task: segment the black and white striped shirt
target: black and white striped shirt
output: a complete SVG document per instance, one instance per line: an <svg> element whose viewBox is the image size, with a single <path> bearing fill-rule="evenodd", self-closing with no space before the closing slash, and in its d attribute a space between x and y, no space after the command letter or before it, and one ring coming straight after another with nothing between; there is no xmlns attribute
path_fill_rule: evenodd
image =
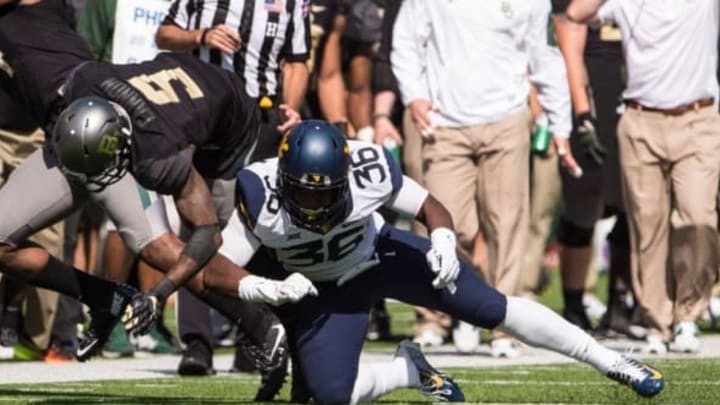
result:
<svg viewBox="0 0 720 405"><path fill-rule="evenodd" d="M241 49L234 54L227 54L215 49L200 47L194 51L200 59L236 72L245 81L247 94L252 97L277 96L281 62L303 62L308 59L310 44L309 16L310 0L174 0L165 19L163 24L174 24L183 29L191 30L212 27L219 24L225 24L238 31L241 42Z"/></svg>

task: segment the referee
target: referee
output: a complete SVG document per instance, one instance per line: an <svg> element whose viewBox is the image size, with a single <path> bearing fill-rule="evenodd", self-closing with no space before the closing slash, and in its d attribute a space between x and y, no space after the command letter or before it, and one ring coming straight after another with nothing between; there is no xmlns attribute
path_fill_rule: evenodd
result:
<svg viewBox="0 0 720 405"><path fill-rule="evenodd" d="M180 52L191 52L202 60L235 72L245 81L245 93L257 100L264 113L264 120L270 130L264 132L258 147L258 156L262 158L276 155L281 133L273 129L278 123L282 103L298 111L303 100L309 74L306 62L309 56L310 40L309 18L310 0L220 0L211 2L199 0L174 0L169 12L156 34L156 41L159 48Z"/></svg>
<svg viewBox="0 0 720 405"><path fill-rule="evenodd" d="M174 0L169 12L156 34L156 41L159 48L182 52L191 52L202 60L234 72L245 81L245 93L257 101L263 112L263 123L260 139L254 157L261 159L276 155L281 135L287 128L278 127L285 105L297 110L302 102L309 74L306 62L309 56L310 40L309 18L310 0L220 0L211 2L199 0ZM179 336L187 348L177 371L182 375L213 374L211 329L208 308L181 289L179 296L178 315ZM241 367L236 354L236 368Z"/></svg>

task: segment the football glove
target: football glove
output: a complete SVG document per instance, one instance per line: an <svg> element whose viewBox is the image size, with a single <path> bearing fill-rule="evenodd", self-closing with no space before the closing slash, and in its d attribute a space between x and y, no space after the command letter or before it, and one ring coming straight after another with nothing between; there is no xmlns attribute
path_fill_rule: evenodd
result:
<svg viewBox="0 0 720 405"><path fill-rule="evenodd" d="M426 254L426 259L431 270L436 274L436 278L432 282L433 287L437 289L448 288L449 292L454 293L456 288L455 283L460 271L460 265L456 251L456 237L454 231L441 227L433 230L430 235L431 244L431 248Z"/></svg>
<svg viewBox="0 0 720 405"><path fill-rule="evenodd" d="M300 273L293 273L284 280L279 281L253 275L249 275L242 278L238 284L238 294L239 298L246 302L265 303L277 306L287 303L297 302L307 295L311 295L315 296L319 293L310 280Z"/></svg>
<svg viewBox="0 0 720 405"><path fill-rule="evenodd" d="M139 336L148 333L154 323L159 317L162 310L162 306L159 299L154 295L147 293L136 293L132 298L125 311L122 317L122 321L126 330L134 336Z"/></svg>
<svg viewBox="0 0 720 405"><path fill-rule="evenodd" d="M599 141L596 126L595 120L588 111L577 116L576 130L581 145L585 153L591 160L593 162L599 166L603 164L607 152L605 148Z"/></svg>

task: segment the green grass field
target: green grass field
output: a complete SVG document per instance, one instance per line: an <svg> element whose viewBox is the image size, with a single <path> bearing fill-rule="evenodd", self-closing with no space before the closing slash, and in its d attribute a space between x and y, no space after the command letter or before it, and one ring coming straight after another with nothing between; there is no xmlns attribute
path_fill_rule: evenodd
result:
<svg viewBox="0 0 720 405"><path fill-rule="evenodd" d="M461 385L469 402L479 403L626 404L720 404L720 359L684 359L651 362L665 373L667 384L663 393L652 400L640 398L629 389L605 378L589 367L577 364L483 368L458 368L445 370ZM195 404L251 403L259 382L258 375L224 375L208 378L173 378L126 381L102 381L70 383L0 385L0 404ZM414 315L411 307L398 303L388 303L392 319L392 331L396 341L411 335ZM556 310L561 308L558 274L552 272L550 286L540 298L543 303ZM415 390L402 390L382 398L382 403L402 403L425 402L429 401ZM366 348L394 348L394 342L367 342ZM285 385L276 402L289 403L289 384ZM601 298L606 284L605 278L601 276L598 291ZM174 320L173 313L168 313L167 320ZM220 353L229 353L230 349L222 349ZM108 361L107 366L112 368L112 361ZM707 324L704 329L709 332Z"/></svg>
<svg viewBox="0 0 720 405"><path fill-rule="evenodd" d="M452 369L448 370L463 388L468 402L497 403L642 404L702 404L715 405L720 403L720 360L684 360L680 361L662 361L655 364L665 372L668 382L664 392L654 399L649 400L638 397L629 389L604 378L588 367L576 365L506 367L483 369ZM0 403L67 404L213 404L250 403L257 386L258 376L239 375L231 377L197 378L180 378L134 381L109 381L103 382L0 386ZM383 398L382 403L428 402L426 398L414 390L401 390ZM288 384L276 402L288 403Z"/></svg>

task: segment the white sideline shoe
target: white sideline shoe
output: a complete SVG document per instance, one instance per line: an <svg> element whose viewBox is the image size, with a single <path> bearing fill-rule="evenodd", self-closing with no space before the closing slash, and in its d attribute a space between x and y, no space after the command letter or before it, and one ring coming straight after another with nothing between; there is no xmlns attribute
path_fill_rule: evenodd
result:
<svg viewBox="0 0 720 405"><path fill-rule="evenodd" d="M438 346L442 345L444 340L443 337L429 329L424 330L417 336L413 340L413 342L418 344L423 347L431 347Z"/></svg>
<svg viewBox="0 0 720 405"><path fill-rule="evenodd" d="M457 351L461 353L471 353L475 351L480 343L481 329L466 322L460 321L457 326L453 330L452 335L454 344Z"/></svg>
<svg viewBox="0 0 720 405"><path fill-rule="evenodd" d="M643 349L643 351L647 354L665 355L667 353L667 349L666 345L660 337L652 334L648 334L646 338L646 343Z"/></svg>
<svg viewBox="0 0 720 405"><path fill-rule="evenodd" d="M519 357L522 353L521 349L517 343L513 339L507 338L499 338L492 340L490 346L490 352L492 356L498 358L502 357L509 358L514 358Z"/></svg>
<svg viewBox="0 0 720 405"><path fill-rule="evenodd" d="M702 343L699 337L700 333L697 326L694 322L679 322L674 329L674 336L673 340L669 345L669 349L674 352L691 353L696 353L700 351Z"/></svg>

